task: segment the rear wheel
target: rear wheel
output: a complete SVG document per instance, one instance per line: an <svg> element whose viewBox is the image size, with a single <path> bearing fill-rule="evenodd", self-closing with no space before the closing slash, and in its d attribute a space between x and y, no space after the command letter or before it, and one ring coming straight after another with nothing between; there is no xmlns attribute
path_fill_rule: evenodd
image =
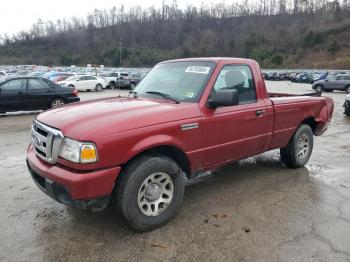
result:
<svg viewBox="0 0 350 262"><path fill-rule="evenodd" d="M177 163L173 160L165 156L149 156L145 155L134 160L128 165L118 179L115 194L115 200L119 211L130 226L135 229L142 231L147 231L161 226L170 221L178 213L183 199L185 183L184 175Z"/></svg>
<svg viewBox="0 0 350 262"><path fill-rule="evenodd" d="M65 103L65 101L61 98L53 98L55 99L51 100L49 107L52 108L56 108L64 105Z"/></svg>
<svg viewBox="0 0 350 262"><path fill-rule="evenodd" d="M280 149L281 159L284 164L289 167L294 168L299 168L304 166L308 161L311 155L313 148L313 132L309 125L302 124L295 133L286 147Z"/></svg>
<svg viewBox="0 0 350 262"><path fill-rule="evenodd" d="M116 86L115 82L110 82L109 85L110 90L111 89L115 89L116 87Z"/></svg>
<svg viewBox="0 0 350 262"><path fill-rule="evenodd" d="M97 84L95 88L95 91L100 92L102 91L102 85L101 84Z"/></svg>

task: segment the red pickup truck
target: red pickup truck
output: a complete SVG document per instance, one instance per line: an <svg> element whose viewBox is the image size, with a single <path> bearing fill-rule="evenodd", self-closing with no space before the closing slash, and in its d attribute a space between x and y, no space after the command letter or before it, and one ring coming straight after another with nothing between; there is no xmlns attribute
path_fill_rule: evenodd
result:
<svg viewBox="0 0 350 262"><path fill-rule="evenodd" d="M185 181L206 170L211 170L229 163L270 150L280 148L282 162L288 167L295 168L304 166L309 159L313 148L313 135L320 135L326 130L331 119L334 107L332 99L325 97L271 93L267 93L259 65L254 60L230 58L198 58L176 60L159 63L153 69L127 97L108 98L68 105L41 113L34 121L32 127L32 141L28 148L27 157L27 165L33 179L42 190L58 202L84 209L103 209L111 203L117 208L131 227L143 231L150 230L166 223L176 215L180 208L184 193Z"/></svg>

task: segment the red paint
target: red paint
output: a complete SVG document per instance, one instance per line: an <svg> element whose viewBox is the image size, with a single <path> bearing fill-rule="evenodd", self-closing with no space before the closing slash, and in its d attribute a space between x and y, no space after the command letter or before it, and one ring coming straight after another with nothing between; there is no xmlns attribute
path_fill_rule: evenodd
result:
<svg viewBox="0 0 350 262"><path fill-rule="evenodd" d="M334 107L332 99L323 97L296 96L285 94L274 94L270 99L259 66L254 60L227 58L198 58L190 60L202 60L215 62L216 66L201 97L199 103L185 103L175 104L171 102L159 99L123 98L110 98L68 105L62 108L46 111L38 116L37 120L47 125L60 129L65 136L82 141L92 141L97 145L99 158L99 162L92 164L75 164L59 158L59 166L52 166L38 159L29 147L28 158L34 169L38 169L41 175L46 176L69 187L72 191L73 198L89 198L110 193L122 165L145 150L164 145L176 147L187 155L190 164L191 172L211 169L246 157L255 155L265 151L286 146L296 129L305 119L312 118L318 123L314 134L319 135L324 132L330 121ZM213 109L209 109L206 105L210 92L222 67L228 64L242 64L247 65L251 68L256 88L258 101L256 103ZM198 123L200 128L185 131L181 130L181 124ZM257 109L264 110L265 114L259 117L254 114Z"/></svg>

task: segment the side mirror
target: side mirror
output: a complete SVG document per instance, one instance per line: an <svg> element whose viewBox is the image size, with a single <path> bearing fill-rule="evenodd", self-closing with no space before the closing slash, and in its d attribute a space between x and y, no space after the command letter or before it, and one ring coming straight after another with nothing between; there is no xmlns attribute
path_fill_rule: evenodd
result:
<svg viewBox="0 0 350 262"><path fill-rule="evenodd" d="M222 91L218 91L209 98L207 102L208 107L211 108L223 107L230 106L238 105L239 103L238 91L236 90L220 90Z"/></svg>

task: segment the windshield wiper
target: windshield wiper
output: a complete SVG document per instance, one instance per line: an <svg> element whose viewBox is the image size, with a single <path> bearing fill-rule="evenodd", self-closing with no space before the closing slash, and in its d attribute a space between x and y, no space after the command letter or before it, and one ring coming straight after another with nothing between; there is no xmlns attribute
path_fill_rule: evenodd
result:
<svg viewBox="0 0 350 262"><path fill-rule="evenodd" d="M167 99L168 100L170 100L178 104L179 103L180 103L178 99L177 101L177 99L173 97L168 94L156 91L148 91L145 93L159 95Z"/></svg>

